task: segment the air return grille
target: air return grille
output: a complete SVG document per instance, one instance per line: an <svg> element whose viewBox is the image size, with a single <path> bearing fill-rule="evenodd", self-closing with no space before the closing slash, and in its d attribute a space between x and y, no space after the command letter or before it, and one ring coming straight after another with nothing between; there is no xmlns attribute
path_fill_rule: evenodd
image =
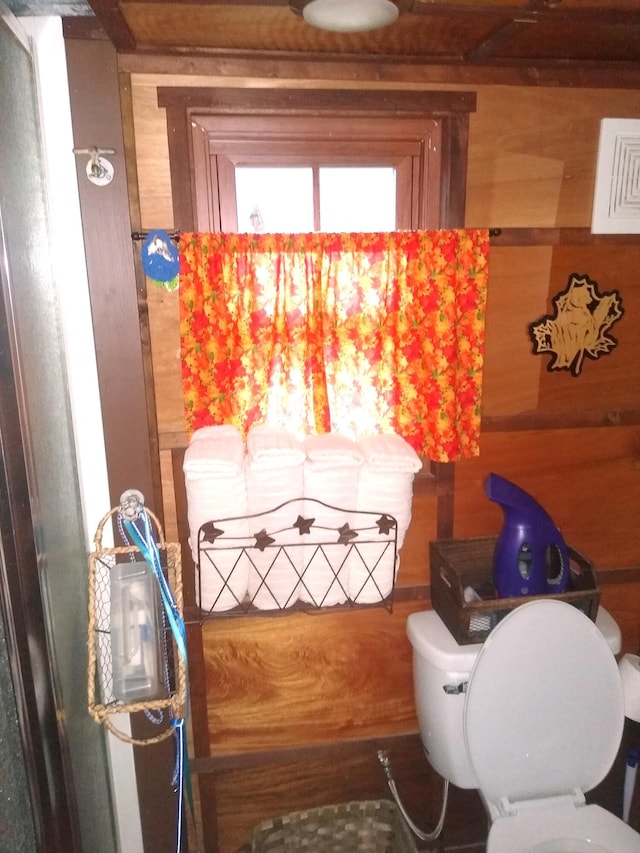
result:
<svg viewBox="0 0 640 853"><path fill-rule="evenodd" d="M602 119L600 134L592 224L592 233L640 233L640 120L618 119Z"/></svg>

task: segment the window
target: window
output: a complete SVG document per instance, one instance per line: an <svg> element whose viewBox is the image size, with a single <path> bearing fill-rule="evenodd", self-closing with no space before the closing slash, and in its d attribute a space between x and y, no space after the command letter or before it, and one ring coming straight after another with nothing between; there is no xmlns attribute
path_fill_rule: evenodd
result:
<svg viewBox="0 0 640 853"><path fill-rule="evenodd" d="M335 167L280 167L240 166L235 169L236 204L237 214L236 230L240 232L341 232L345 231L380 232L393 231L396 227L396 170L392 167L341 166Z"/></svg>
<svg viewBox="0 0 640 853"><path fill-rule="evenodd" d="M284 318L296 329L318 326L316 310L307 311L309 289L298 292L303 275L295 276L295 290L304 308L293 310L286 300L276 300L285 313L268 310L277 275L263 265L258 271L251 266L259 243L271 259L273 241L285 239L275 263L279 263L299 237L323 237L309 232L364 232L356 236L371 241L371 232L399 232L373 235L372 241L390 237L439 239L447 228L452 236L464 223L468 115L475 105L475 96L463 93L219 89L215 90L159 89L159 104L167 109L175 225L190 242L191 261L202 255L193 268L193 293L184 275L182 326L187 329L183 349L183 375L197 376L197 382L185 388L185 408L199 411L195 423L243 421L238 427L247 428L270 412L273 399L278 399L278 420L291 421L290 408L299 398L288 390L293 378L304 391L323 397L319 408L315 399L305 412L304 426L321 431L332 428L335 419L325 402L335 390L326 377L301 381L302 373L290 367L290 357L307 366L315 361L340 367L333 380L357 394L363 374L361 365L345 367L347 349L362 356L366 330L349 326L343 343L332 344L323 333L329 329L329 322L320 329L310 356L305 349L312 337L303 333L301 349L290 347L291 333L283 331ZM372 375L399 376L397 360L418 358L421 374L433 377L433 347L428 346L427 369L423 365L424 317L410 323L409 340L401 336L407 325L406 304L432 310L439 300L429 273L428 294L420 297L419 283L410 281L384 316L400 316L401 335L386 334L365 349ZM249 326L254 330L268 324L268 341L276 348L272 353L265 344L243 341L233 333L231 346L224 342L228 321L214 322L211 305L227 311L237 297L250 311ZM376 400L368 399L358 424L367 418L380 425L408 409L396 400L394 384L393 394L376 390ZM243 237L246 247L239 267L233 257L229 281L216 278L218 266L228 267L224 253L213 238L233 244ZM250 413L223 412L225 403L246 399L237 382L260 383L257 397L250 396ZM403 421L422 424L416 442L422 451L439 431L421 416ZM377 299L368 267L362 288L349 279L355 291ZM268 356L265 368L241 368L247 354ZM444 354L437 367L460 371L463 360ZM349 306L356 319L365 315L354 299L338 297L335 304ZM429 402L432 417L445 412L440 391ZM442 462L456 455L448 446L429 457ZM252 295L255 286L267 303L254 306ZM446 283L446 300L461 289L456 284ZM368 396L360 394L357 403L342 404L352 412ZM266 241L249 239L246 232L265 233ZM473 431L477 430L477 406L472 402ZM354 250L346 247L346 264L353 262ZM215 377L232 384L219 391ZM308 268L306 244L303 248L303 268ZM475 296L484 300L483 283ZM484 326L475 312L480 335ZM468 271L473 290L475 272ZM355 235L338 233L340 240ZM381 327L377 319L367 327Z"/></svg>
<svg viewBox="0 0 640 853"><path fill-rule="evenodd" d="M352 90L206 89L159 88L158 103L167 110L175 228L184 231L233 231L246 229L246 184L251 181L251 170L267 170L275 184L268 192L271 197L295 197L297 207L306 205L303 228L291 210L298 232L314 221L312 230L336 230L345 227L347 217L372 213L372 208L349 209L355 195L346 188L365 169L385 186L380 192L395 198L395 229L415 229L461 227L464 223L468 116L475 108L475 94L462 92L428 92ZM381 203L374 208L385 215L385 229L389 231L391 204ZM336 196L339 203L329 212ZM288 186L294 195L284 195Z"/></svg>

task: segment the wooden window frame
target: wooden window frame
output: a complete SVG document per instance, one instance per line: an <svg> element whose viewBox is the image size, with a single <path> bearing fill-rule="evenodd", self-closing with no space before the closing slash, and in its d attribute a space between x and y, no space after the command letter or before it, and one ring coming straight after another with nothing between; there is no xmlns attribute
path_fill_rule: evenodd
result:
<svg viewBox="0 0 640 853"><path fill-rule="evenodd" d="M159 87L157 104L166 110L174 219L174 227L181 231L217 231L223 227L219 198L230 195L228 158L248 157L261 143L266 157L269 143L286 153L288 145L306 145L305 155L320 152L313 143L319 126L339 128L337 150L342 158L354 157L360 144L364 162L372 163L372 151L406 165L401 173L400 192L410 193L409 212L402 201L398 228L463 227L465 206L469 115L476 107L475 92L418 92L382 90L334 90ZM360 127L359 139L350 138L349 126ZM365 139L369 139L369 153L365 154Z"/></svg>

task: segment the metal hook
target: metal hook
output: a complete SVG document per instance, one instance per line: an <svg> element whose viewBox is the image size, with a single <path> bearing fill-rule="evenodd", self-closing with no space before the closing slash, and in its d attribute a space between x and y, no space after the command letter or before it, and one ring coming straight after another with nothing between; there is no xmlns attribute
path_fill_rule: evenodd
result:
<svg viewBox="0 0 640 853"><path fill-rule="evenodd" d="M120 496L120 514L123 519L130 521L136 521L144 508L144 496L139 490L133 489L128 489Z"/></svg>
<svg viewBox="0 0 640 853"><path fill-rule="evenodd" d="M111 162L102 156L106 154L112 155L116 153L113 148L103 149L93 145L87 148L73 148L74 154L89 155L89 160L86 167L86 173L89 180L97 186L104 186L112 181L114 174L114 168Z"/></svg>

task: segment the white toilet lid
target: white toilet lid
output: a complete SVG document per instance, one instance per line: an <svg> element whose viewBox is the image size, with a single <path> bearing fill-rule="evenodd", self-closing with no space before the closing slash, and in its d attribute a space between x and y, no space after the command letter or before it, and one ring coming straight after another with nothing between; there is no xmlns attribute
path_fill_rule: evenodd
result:
<svg viewBox="0 0 640 853"><path fill-rule="evenodd" d="M464 707L464 728L469 758L478 780L478 786L488 800L498 806L505 797L512 802L572 793L576 789L585 792L596 786L606 775L613 763L621 740L624 721L622 685L614 656L595 624L576 608L564 602L549 599L534 601L518 606L496 626L483 645L471 673Z"/></svg>

